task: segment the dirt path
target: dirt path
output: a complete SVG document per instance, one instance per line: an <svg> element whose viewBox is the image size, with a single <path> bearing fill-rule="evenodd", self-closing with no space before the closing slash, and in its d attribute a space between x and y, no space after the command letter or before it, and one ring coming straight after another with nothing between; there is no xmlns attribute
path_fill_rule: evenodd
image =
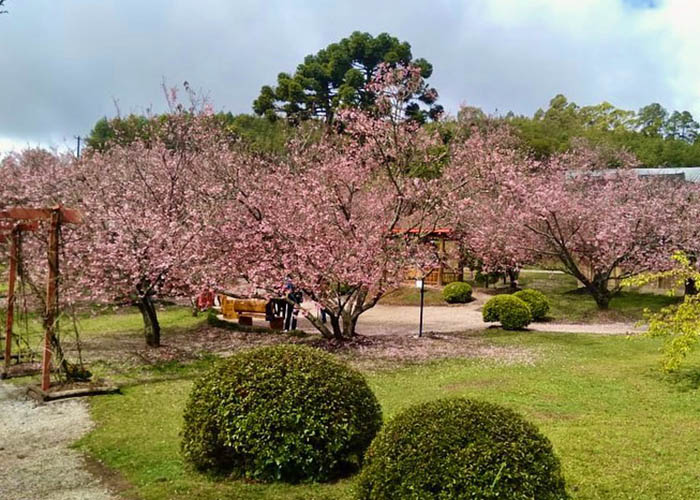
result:
<svg viewBox="0 0 700 500"><path fill-rule="evenodd" d="M24 390L0 380L0 414L2 421L0 428L0 499L7 500L112 500L118 498L108 491L84 469L84 463L80 453L68 447L92 427L86 402L81 400L66 400L39 405L24 396Z"/></svg>
<svg viewBox="0 0 700 500"><path fill-rule="evenodd" d="M419 318L419 308L412 306L388 306L378 305L362 315L358 322L358 332L367 335L400 334L413 334L417 333ZM439 307L424 307L424 331L448 332L481 329L491 325L483 322L482 313L471 304L461 306ZM528 330L539 331L581 333L616 334L638 333L643 330L626 323L586 324L547 323L534 323L528 326Z"/></svg>
<svg viewBox="0 0 700 500"><path fill-rule="evenodd" d="M475 300L469 304L448 306L436 306L424 307L424 331L441 332L449 332L471 330L479 330L498 323L488 324L483 322L481 310L483 304L492 296L483 294L475 294ZM361 315L358 324L358 333L365 335L417 335L420 308L416 306L404 306L384 305L380 304ZM622 335L630 333L640 333L644 329L637 328L631 323L574 324L547 322L538 322L528 326L528 330L550 332L591 333L613 335ZM302 328L313 330L313 325L303 323Z"/></svg>

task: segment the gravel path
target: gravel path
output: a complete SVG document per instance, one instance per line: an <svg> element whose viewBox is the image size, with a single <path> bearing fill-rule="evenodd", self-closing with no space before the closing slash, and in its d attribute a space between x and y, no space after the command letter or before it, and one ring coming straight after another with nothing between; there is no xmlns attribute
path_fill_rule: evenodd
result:
<svg viewBox="0 0 700 500"><path fill-rule="evenodd" d="M475 301L464 305L424 307L424 331L447 332L481 329L488 325L483 322L481 310L483 304L492 296L481 294L475 294ZM419 319L419 306L389 306L380 304L361 315L358 321L358 332L364 335L417 334ZM534 323L528 326L528 330L552 332L583 333L592 333L612 335L621 335L631 333L640 333L644 329L637 328L632 324L627 323L579 324L555 323Z"/></svg>
<svg viewBox="0 0 700 500"><path fill-rule="evenodd" d="M0 499L7 500L110 500L118 498L108 491L84 469L81 453L68 447L92 427L86 402L81 400L66 400L40 405L24 396L24 389L0 381L0 465Z"/></svg>
<svg viewBox="0 0 700 500"><path fill-rule="evenodd" d="M364 335L378 335L417 334L419 319L419 307L409 306L388 306L378 305L362 315L358 321L358 332ZM495 326L499 323L488 324L483 322L481 311L474 308L472 304L461 306L442 306L424 307L424 331L449 332L482 329L486 326ZM591 333L613 335L622 335L630 333L639 333L644 330L627 323L577 324L555 323L533 323L528 326L528 330L552 332L583 333Z"/></svg>

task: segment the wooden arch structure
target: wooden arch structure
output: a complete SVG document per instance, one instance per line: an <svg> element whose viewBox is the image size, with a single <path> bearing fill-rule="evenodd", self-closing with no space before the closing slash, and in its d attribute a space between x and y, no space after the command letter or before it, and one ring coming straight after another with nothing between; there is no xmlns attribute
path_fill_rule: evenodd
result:
<svg viewBox="0 0 700 500"><path fill-rule="evenodd" d="M11 355L11 346L17 265L19 261L19 241L21 232L38 230L38 221L49 221L49 237L47 253L48 257L48 273L46 287L45 332L42 362L42 371L41 384L42 390L48 391L50 384L51 347L55 335L56 319L58 315L59 246L59 240L60 228L63 223L82 224L82 216L78 211L60 206L49 208L37 208L15 207L0 211L0 238L10 239L10 256L9 283L7 301L8 311L6 325L4 375L8 372Z"/></svg>

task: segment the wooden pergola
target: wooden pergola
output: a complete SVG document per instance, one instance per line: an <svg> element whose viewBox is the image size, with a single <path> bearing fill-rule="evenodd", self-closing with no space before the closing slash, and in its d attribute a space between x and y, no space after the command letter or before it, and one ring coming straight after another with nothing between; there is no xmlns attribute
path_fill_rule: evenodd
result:
<svg viewBox="0 0 700 500"><path fill-rule="evenodd" d="M11 344L14 315L15 287L17 272L17 266L20 259L19 241L22 232L38 230L38 221L49 221L48 263L49 269L46 285L46 301L44 346L42 360L42 390L47 391L50 385L51 346L55 335L56 319L58 315L59 244L60 227L63 223L82 224L82 216L78 211L60 206L49 208L37 208L15 207L0 211L0 239L10 239L9 272L9 281L7 301L8 312L6 322L5 353L4 374L8 373L11 354Z"/></svg>

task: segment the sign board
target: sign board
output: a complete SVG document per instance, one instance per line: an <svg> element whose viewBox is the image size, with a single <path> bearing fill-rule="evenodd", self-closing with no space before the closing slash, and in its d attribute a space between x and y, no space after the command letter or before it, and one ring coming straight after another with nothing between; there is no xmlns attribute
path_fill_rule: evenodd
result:
<svg viewBox="0 0 700 500"><path fill-rule="evenodd" d="M416 289L417 288L423 288L423 279L417 279L415 282Z"/></svg>

